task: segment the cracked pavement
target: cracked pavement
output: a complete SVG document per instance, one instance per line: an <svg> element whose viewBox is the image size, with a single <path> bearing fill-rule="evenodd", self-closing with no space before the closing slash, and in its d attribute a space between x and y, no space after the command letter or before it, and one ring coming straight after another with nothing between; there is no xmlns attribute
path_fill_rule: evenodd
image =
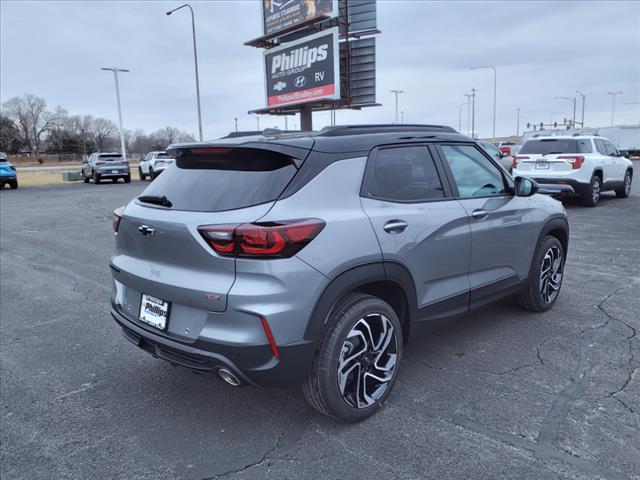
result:
<svg viewBox="0 0 640 480"><path fill-rule="evenodd" d="M111 212L143 189L141 182L128 185L68 185L0 191L0 395L0 476L4 479L370 479L511 478L554 479L640 479L640 205L640 182L635 182L632 197L622 201L607 192L596 209L581 208L576 201L565 201L571 224L570 248L562 292L554 309L544 314L524 313L508 300L442 326L408 343L395 389L384 408L374 417L358 425L343 425L319 416L306 405L299 389L275 390L229 387L212 376L199 376L152 358L126 341L109 315L110 276L107 265L112 248Z"/></svg>

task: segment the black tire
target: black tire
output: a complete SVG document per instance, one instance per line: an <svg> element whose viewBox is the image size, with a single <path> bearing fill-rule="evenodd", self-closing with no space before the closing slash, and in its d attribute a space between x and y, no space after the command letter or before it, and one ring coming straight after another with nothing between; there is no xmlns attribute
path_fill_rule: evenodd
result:
<svg viewBox="0 0 640 480"><path fill-rule="evenodd" d="M131 181L131 177L132 176L128 175L124 177L123 178L125 183L130 183Z"/></svg>
<svg viewBox="0 0 640 480"><path fill-rule="evenodd" d="M111 179L112 181L112 183L117 183L118 179L119 178L115 177Z"/></svg>
<svg viewBox="0 0 640 480"><path fill-rule="evenodd" d="M150 167L149 170L149 176L152 182L156 177L156 175L153 169L153 168Z"/></svg>
<svg viewBox="0 0 640 480"><path fill-rule="evenodd" d="M627 198L631 192L632 174L631 170L627 170L625 174L624 181L624 186L620 188L615 190L615 193L618 198Z"/></svg>
<svg viewBox="0 0 640 480"><path fill-rule="evenodd" d="M92 179L94 183L95 184L99 184L101 180L100 175L98 175L94 170L92 173Z"/></svg>
<svg viewBox="0 0 640 480"><path fill-rule="evenodd" d="M599 200L601 193L601 189L602 183L601 178L597 175L593 175L590 182L589 186L588 191L583 194L581 198L581 202L583 206L588 207L595 207Z"/></svg>
<svg viewBox="0 0 640 480"><path fill-rule="evenodd" d="M379 298L359 293L355 293L348 296L334 307L330 316L326 335L303 385L303 391L309 404L320 413L345 422L355 422L360 421L374 414L384 402L392 390L397 377L402 355L402 329L396 313L390 305ZM374 391L371 395L371 404L355 407L340 391L338 369L344 355L351 353L344 348L355 347L353 343L347 341L347 336L361 321L384 322L393 336L382 351L386 358L386 367L393 363L388 381L380 383L377 387L381 389L379 395ZM372 359L377 355L373 352L364 351L350 365L358 363L358 369L346 369L352 373L344 376L352 380L345 382L344 392L349 385L352 390L354 381L363 372L368 372L380 360L380 356L371 364ZM381 334L380 345L385 335ZM355 387L358 398L360 391ZM352 395L350 400L355 401Z"/></svg>
<svg viewBox="0 0 640 480"><path fill-rule="evenodd" d="M143 172L141 168L141 167L138 168L139 172L139 176L142 181L146 180L146 176Z"/></svg>
<svg viewBox="0 0 640 480"><path fill-rule="evenodd" d="M524 309L536 312L543 312L549 310L555 303L559 295L564 275L565 257L564 249L561 243L556 237L546 235L535 254L533 259L527 286L525 291L514 296L516 303ZM555 249L560 253L560 262L558 271L560 275L559 281L553 281L552 284L557 284L557 288L554 288L555 294L548 300L542 292L545 284L541 288L543 264L547 261L549 252ZM548 280L547 285L552 282Z"/></svg>
<svg viewBox="0 0 640 480"><path fill-rule="evenodd" d="M17 189L18 187L18 180L16 179L9 182L9 184L11 189Z"/></svg>
<svg viewBox="0 0 640 480"><path fill-rule="evenodd" d="M84 172L84 169L82 169L81 172L82 179L84 183L89 183L90 180L89 177L86 176Z"/></svg>

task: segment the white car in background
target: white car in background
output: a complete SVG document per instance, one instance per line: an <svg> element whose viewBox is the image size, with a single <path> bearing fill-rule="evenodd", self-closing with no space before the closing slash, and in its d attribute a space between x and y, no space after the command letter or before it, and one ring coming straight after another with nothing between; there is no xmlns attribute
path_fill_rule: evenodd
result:
<svg viewBox="0 0 640 480"><path fill-rule="evenodd" d="M145 180L148 176L153 180L176 160L170 156L164 151L153 151L146 154L144 158L140 163L139 168L139 175L141 180Z"/></svg>
<svg viewBox="0 0 640 480"><path fill-rule="evenodd" d="M530 178L541 184L569 185L576 195L580 196L583 205L593 207L598 203L601 192L614 190L618 198L626 198L630 195L633 175L633 166L631 161L620 154L614 145L604 137L592 135L575 135L571 136L542 136L531 138L524 143L514 159L512 173L513 177L521 176Z"/></svg>

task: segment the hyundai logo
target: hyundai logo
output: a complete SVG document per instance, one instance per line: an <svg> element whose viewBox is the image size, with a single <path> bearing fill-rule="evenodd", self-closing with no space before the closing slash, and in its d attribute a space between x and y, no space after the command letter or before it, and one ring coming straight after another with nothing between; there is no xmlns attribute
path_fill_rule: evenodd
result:
<svg viewBox="0 0 640 480"><path fill-rule="evenodd" d="M301 76L296 77L294 81L294 85L299 88L299 87L303 87L306 83L306 77L305 77L301 75Z"/></svg>

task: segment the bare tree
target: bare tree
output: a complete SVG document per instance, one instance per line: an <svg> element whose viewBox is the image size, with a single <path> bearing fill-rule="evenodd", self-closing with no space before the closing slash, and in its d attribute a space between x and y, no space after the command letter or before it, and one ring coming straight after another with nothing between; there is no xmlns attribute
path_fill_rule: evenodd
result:
<svg viewBox="0 0 640 480"><path fill-rule="evenodd" d="M98 151L103 151L111 147L114 143L114 134L118 128L115 123L107 119L101 117L94 119L92 128L95 144Z"/></svg>
<svg viewBox="0 0 640 480"><path fill-rule="evenodd" d="M46 102L44 99L31 94L26 94L21 97L14 97L7 101L4 106L11 118L18 124L26 144L32 152L35 150L35 154L39 156L43 135L53 128L67 113L63 108L57 107L55 111L51 112L46 109Z"/></svg>

